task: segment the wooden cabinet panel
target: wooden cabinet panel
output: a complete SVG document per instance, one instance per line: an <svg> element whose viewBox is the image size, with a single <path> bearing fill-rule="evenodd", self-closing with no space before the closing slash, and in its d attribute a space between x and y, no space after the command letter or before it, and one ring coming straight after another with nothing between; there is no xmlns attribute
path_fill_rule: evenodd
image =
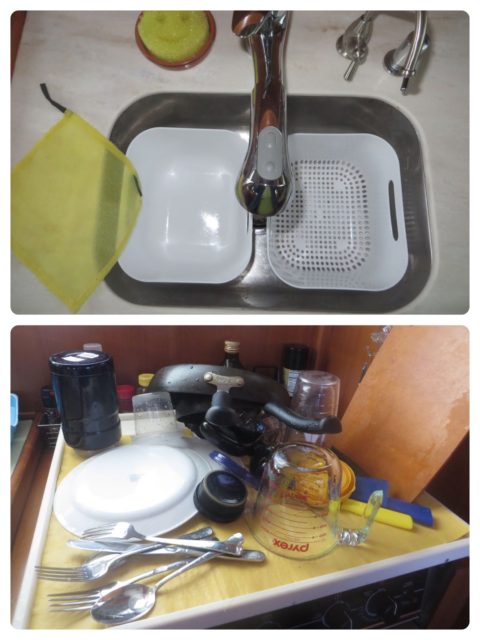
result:
<svg viewBox="0 0 480 640"><path fill-rule="evenodd" d="M343 417L343 432L336 437L335 445L352 459L370 475L390 481L392 495L411 501L424 489L466 436L469 429L469 393L468 332L464 327L434 326L397 327L392 331L370 366L362 382L358 387ZM456 478L452 475L450 483L455 484Z"/></svg>
<svg viewBox="0 0 480 640"><path fill-rule="evenodd" d="M81 348L85 342L99 342L114 359L117 382L121 384L136 384L137 374L141 372L154 372L162 367L177 363L220 363L223 358L223 343L225 339L239 340L241 344L241 359L244 365L250 369L257 365L281 365L282 347L287 342L301 342L311 347L311 359L308 367L317 368L325 361L327 345L325 337L328 333L324 327L312 326L185 326L16 326L11 332L11 389L19 394L22 412L33 412L40 409L40 387L51 382L47 359L51 354L65 350Z"/></svg>

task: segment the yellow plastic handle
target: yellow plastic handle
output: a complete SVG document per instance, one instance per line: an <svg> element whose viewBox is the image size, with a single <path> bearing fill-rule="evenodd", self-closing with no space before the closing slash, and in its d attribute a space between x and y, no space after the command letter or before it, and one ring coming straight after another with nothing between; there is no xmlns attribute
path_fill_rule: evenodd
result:
<svg viewBox="0 0 480 640"><path fill-rule="evenodd" d="M375 521L401 528L409 530L413 529L413 518L409 515L381 507L380 507L374 519ZM364 515L366 504L357 500L347 499L341 503L342 510L361 516Z"/></svg>

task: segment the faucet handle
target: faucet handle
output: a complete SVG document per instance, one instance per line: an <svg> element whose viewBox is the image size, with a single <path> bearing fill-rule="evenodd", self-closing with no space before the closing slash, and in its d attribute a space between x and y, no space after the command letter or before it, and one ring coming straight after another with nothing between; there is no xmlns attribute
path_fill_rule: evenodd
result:
<svg viewBox="0 0 480 640"><path fill-rule="evenodd" d="M346 81L350 81L353 77L359 65L363 60L365 56L361 59L360 56L355 56L357 57L352 58L350 63L345 72L343 77Z"/></svg>
<svg viewBox="0 0 480 640"><path fill-rule="evenodd" d="M349 26L343 35L338 38L336 46L338 52L344 57L351 61L344 75L345 80L351 80L358 67L365 59L368 53L368 46L372 33L372 17L370 12L362 15Z"/></svg>

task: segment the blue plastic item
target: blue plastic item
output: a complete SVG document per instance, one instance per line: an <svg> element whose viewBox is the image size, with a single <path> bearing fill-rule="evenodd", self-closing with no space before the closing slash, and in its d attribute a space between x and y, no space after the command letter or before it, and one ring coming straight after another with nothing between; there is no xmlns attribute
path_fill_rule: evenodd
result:
<svg viewBox="0 0 480 640"><path fill-rule="evenodd" d="M433 526L433 516L431 510L427 507L394 498L388 497L389 488L388 481L369 477L356 476L356 488L350 498L360 501L366 502L373 491L380 489L384 491L384 497L382 503L382 507L410 515L415 522L427 526Z"/></svg>
<svg viewBox="0 0 480 640"><path fill-rule="evenodd" d="M239 464L231 458L218 450L214 450L209 455L212 459L223 466L235 475L258 490L259 486L259 482L246 468Z"/></svg>
<svg viewBox="0 0 480 640"><path fill-rule="evenodd" d="M18 395L11 393L10 396L10 416L11 434L12 436L18 423L19 415L19 406Z"/></svg>

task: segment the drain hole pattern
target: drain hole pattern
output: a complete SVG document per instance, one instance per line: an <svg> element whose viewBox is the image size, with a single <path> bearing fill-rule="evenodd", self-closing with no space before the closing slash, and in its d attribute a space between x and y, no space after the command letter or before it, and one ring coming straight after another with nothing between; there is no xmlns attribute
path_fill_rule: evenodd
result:
<svg viewBox="0 0 480 640"><path fill-rule="evenodd" d="M367 186L364 176L353 164L340 160L295 160L292 165L296 188L295 196L286 210L274 218L270 240L271 257L275 256L275 264L282 269L294 270L308 280L316 274L333 281L361 268L368 259L371 249Z"/></svg>

